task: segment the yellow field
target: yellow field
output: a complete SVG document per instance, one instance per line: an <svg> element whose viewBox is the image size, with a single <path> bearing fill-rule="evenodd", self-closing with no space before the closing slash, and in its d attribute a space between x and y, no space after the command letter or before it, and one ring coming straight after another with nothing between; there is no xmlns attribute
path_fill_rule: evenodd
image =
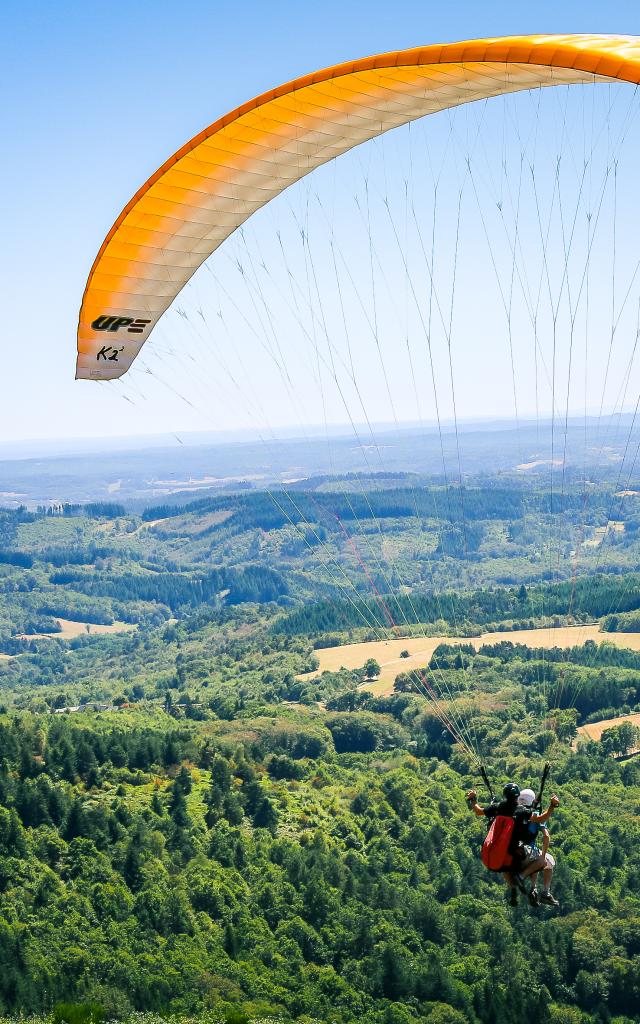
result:
<svg viewBox="0 0 640 1024"><path fill-rule="evenodd" d="M352 669L361 668L369 658L374 658L380 665L382 670L379 678L363 686L378 696L388 695L393 692L393 686L396 676L402 672L423 668L428 664L436 648L441 643L458 644L472 644L477 651L484 644L492 644L504 641L523 644L530 647L563 648L582 645L589 639L597 643L605 641L633 650L640 650L640 633L601 633L598 623L581 626L549 627L537 629L485 633L475 637L439 637L398 639L351 644L338 647L320 649L315 652L320 662L318 672L299 677L310 678L325 670L336 671L342 668ZM399 653L404 650L409 651L409 658L401 658Z"/></svg>
<svg viewBox="0 0 640 1024"><path fill-rule="evenodd" d="M61 625L61 631L54 634L21 634L19 639L38 639L47 638L72 639L81 635L100 635L131 631L137 629L137 625L118 621L111 624L94 624L57 618L56 621Z"/></svg>
<svg viewBox="0 0 640 1024"><path fill-rule="evenodd" d="M640 727L640 713L633 713L633 714L622 716L612 719L591 723L581 727L578 730L579 735L586 736L594 740L599 740L603 732L608 729L622 724L628 722L635 726Z"/></svg>

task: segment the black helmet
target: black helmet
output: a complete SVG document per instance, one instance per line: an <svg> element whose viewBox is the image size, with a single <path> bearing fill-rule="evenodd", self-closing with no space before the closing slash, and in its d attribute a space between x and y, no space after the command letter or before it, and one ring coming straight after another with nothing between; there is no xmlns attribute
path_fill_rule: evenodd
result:
<svg viewBox="0 0 640 1024"><path fill-rule="evenodd" d="M507 801L515 803L520 795L520 787L516 784L512 782L506 784L503 790L503 796Z"/></svg>

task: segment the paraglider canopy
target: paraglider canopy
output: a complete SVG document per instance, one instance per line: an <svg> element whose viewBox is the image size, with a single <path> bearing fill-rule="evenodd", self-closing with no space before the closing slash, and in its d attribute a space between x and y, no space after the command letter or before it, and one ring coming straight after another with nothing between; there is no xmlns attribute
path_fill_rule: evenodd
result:
<svg viewBox="0 0 640 1024"><path fill-rule="evenodd" d="M76 378L102 380L118 378L127 371L160 318L198 268L226 238L259 208L316 168L365 141L418 118L474 100L546 86L617 80L640 84L640 42L636 37L568 35L496 38L440 45L389 53L335 66L286 84L244 104L190 140L152 176L125 207L100 248L86 286L79 318Z"/></svg>

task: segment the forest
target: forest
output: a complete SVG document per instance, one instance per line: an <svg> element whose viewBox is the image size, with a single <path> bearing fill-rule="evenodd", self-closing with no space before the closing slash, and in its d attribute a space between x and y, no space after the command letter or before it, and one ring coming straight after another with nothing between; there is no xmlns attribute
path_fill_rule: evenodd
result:
<svg viewBox="0 0 640 1024"><path fill-rule="evenodd" d="M73 1024L109 1021L338 1024L544 1024L629 1024L640 1020L640 765L635 717L640 710L640 652L606 641L614 634L635 634L640 602L634 500L621 529L567 564L544 549L548 495L485 484L464 506L478 543L462 557L452 538L461 525L434 513L434 488L421 491L397 474L376 492L373 519L331 477L296 492L307 513L298 520L258 490L136 512L111 503L0 511L0 1017ZM509 907L503 880L483 867L478 854L486 829L469 811L464 794L474 784L486 800L475 753L481 755L496 791L509 779L537 788L545 761L553 766L547 796L557 791L561 803L550 827L558 908ZM319 649L389 636L444 636L418 671L399 665L391 692L375 692L375 666L351 669L317 672ZM547 647L489 638L492 631L599 622L603 642ZM353 572L357 597L349 603L322 561L327 548ZM436 679L460 731L452 736L419 679ZM350 558L351 545L327 513L336 496L360 546L363 565ZM404 590L380 590L395 622L390 626L366 584L368 572L383 587L401 573ZM373 559L368 544L379 525L396 558ZM592 530L601 529L611 495L594 501ZM598 741L582 731L592 722L603 727ZM488 634L478 649L464 639L483 631Z"/></svg>
<svg viewBox="0 0 640 1024"><path fill-rule="evenodd" d="M31 718L3 724L0 829L3 967L0 992L4 1012L43 1013L58 1003L96 1004L109 1016L126 1016L136 1010L193 1014L205 1006L230 1019L239 1005L247 1015L335 1021L411 1021L636 1019L640 981L638 899L633 895L638 868L638 821L625 810L640 796L638 765L614 763L593 744L559 765L555 782L563 791L563 807L554 833L562 914L546 920L507 911L499 880L489 877L476 857L481 828L469 819L462 793L469 778L439 756L409 754L405 736L425 731L407 707L397 734L385 737L376 752L339 752L323 722L243 720L250 737L156 721L134 725ZM305 751L292 745L292 732L300 728L316 741ZM504 742L518 730L513 721L501 725Z"/></svg>
<svg viewBox="0 0 640 1024"><path fill-rule="evenodd" d="M471 634L509 622L522 624L545 617L556 617L558 622L565 621L568 607L576 622L603 618L606 631L625 631L625 623L639 621L639 616L630 617L624 614L640 605L640 576L628 572L623 578L609 574L525 587L484 589L467 593L448 592L431 594L391 595L387 605L397 621L404 624L436 624L444 619L451 623L459 623L462 631ZM321 632L344 631L362 624L359 610L349 603L331 600L296 609L279 621L276 628L285 633L315 635ZM366 597L365 606L370 616L380 624L380 611L375 598ZM618 609L615 615L606 613L613 605ZM626 631L634 631L630 624Z"/></svg>

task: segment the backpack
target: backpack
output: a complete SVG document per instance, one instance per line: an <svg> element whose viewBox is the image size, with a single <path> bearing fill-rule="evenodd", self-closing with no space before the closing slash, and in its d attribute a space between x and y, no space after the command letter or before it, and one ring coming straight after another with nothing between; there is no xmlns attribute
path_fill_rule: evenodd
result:
<svg viewBox="0 0 640 1024"><path fill-rule="evenodd" d="M505 870L511 867L513 859L509 849L513 835L515 824L513 817L498 815L493 820L482 846L481 857L483 863L486 868L493 871Z"/></svg>

